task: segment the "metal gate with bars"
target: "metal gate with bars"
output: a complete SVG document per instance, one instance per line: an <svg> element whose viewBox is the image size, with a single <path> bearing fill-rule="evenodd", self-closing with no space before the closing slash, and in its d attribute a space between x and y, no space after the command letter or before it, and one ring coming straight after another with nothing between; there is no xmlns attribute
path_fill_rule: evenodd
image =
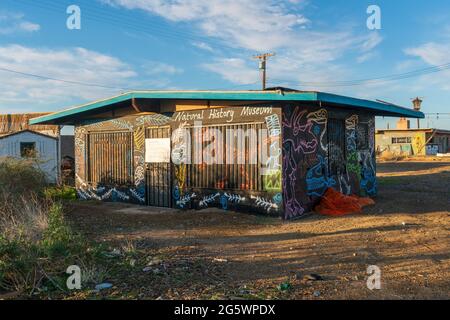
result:
<svg viewBox="0 0 450 320"><path fill-rule="evenodd" d="M133 183L133 153L132 149L133 143L133 136L131 132L96 132L88 134L88 178L89 182L98 185L117 185L115 186L130 185Z"/></svg>
<svg viewBox="0 0 450 320"><path fill-rule="evenodd" d="M261 174L260 161L260 149L265 146L262 144L258 144L258 134L264 127L264 123L246 123L248 124L216 125L203 126L203 130L198 130L194 133L194 128L190 128L190 134L192 138L190 150L193 162L195 156L198 164L186 164L186 170L187 174L186 183L187 188L208 189L245 190L263 191L264 186L263 175ZM202 158L203 152L199 154L194 154L194 143L200 144L204 146L209 145L213 149L215 154L221 152L222 164L210 164L206 165ZM240 131L244 137L242 146L235 140ZM246 132L255 132L255 135L245 136ZM212 133L214 131L222 134L218 137ZM268 154L269 150L265 152Z"/></svg>
<svg viewBox="0 0 450 320"><path fill-rule="evenodd" d="M171 162L166 163L146 163L146 191L147 203L149 206L164 207L171 207ZM171 137L171 132L170 127L154 127L150 128L147 128L145 133L146 139L169 138Z"/></svg>

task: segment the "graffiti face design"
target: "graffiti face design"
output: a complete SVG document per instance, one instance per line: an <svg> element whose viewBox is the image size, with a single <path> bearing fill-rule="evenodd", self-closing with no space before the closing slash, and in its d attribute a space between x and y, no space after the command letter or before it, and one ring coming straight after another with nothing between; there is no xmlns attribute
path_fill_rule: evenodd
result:
<svg viewBox="0 0 450 320"><path fill-rule="evenodd" d="M336 185L336 181L332 178L328 178L327 166L326 162L322 156L319 156L319 163L313 167L308 171L306 176L307 188L307 194L310 196L315 196L320 197L324 195L327 189L331 187Z"/></svg>
<svg viewBox="0 0 450 320"><path fill-rule="evenodd" d="M298 106L294 111L290 118L283 121L284 126L286 126L292 134L290 139L285 140L292 140L292 143L296 152L300 151L305 154L310 154L315 152L317 148L318 142L317 138L312 131L314 125L312 121L307 119L306 115L307 111L305 110L301 110Z"/></svg>
<svg viewBox="0 0 450 320"><path fill-rule="evenodd" d="M311 113L307 115L308 120L316 124L313 129L315 135L318 136L320 135L320 143L322 150L326 151L326 137L328 118L328 113L325 109L321 109L319 110ZM323 129L320 128L323 127Z"/></svg>

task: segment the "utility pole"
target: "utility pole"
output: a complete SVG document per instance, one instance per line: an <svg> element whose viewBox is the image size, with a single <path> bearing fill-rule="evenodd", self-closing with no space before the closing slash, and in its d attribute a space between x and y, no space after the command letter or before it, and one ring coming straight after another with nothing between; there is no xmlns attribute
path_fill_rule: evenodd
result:
<svg viewBox="0 0 450 320"><path fill-rule="evenodd" d="M267 60L270 56L271 57L275 56L275 53L267 53L263 54L257 55L253 57L255 60L259 60L259 68L261 72L262 76L262 90L265 90L266 88L266 80Z"/></svg>

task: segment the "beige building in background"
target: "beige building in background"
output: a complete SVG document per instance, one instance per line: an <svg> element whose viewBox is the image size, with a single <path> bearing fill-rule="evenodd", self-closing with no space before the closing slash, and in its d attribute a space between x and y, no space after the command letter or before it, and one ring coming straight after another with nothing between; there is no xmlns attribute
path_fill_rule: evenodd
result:
<svg viewBox="0 0 450 320"><path fill-rule="evenodd" d="M390 153L396 155L415 155L420 156L431 155L435 155L439 153L446 153L450 152L450 131L446 130L434 129L431 128L427 129L396 129L376 130L376 148L377 154Z"/></svg>

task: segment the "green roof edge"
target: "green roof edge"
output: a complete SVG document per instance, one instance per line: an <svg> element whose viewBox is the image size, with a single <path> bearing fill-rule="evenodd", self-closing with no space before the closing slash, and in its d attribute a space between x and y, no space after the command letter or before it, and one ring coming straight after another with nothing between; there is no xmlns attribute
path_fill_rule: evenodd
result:
<svg viewBox="0 0 450 320"><path fill-rule="evenodd" d="M410 109L389 104L355 98L320 92L284 92L280 90L267 92L261 91L157 91L139 91L129 92L106 99L97 101L76 107L57 112L44 116L35 118L30 120L30 124L37 124L72 116L76 114L97 109L113 104L133 99L163 99L186 100L229 100L252 101L318 101L364 108L375 111L381 111L384 113L390 113L402 116L416 118L424 118L424 113Z"/></svg>

